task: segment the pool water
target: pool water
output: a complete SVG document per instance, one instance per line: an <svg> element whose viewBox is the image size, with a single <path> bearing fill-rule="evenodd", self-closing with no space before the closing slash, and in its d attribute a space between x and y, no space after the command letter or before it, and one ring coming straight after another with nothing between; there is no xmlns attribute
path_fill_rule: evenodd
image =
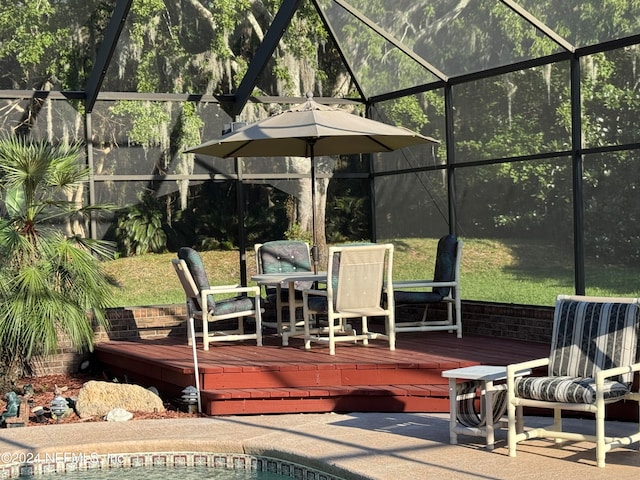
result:
<svg viewBox="0 0 640 480"><path fill-rule="evenodd" d="M141 467L80 470L55 474L55 479L74 480L171 480L203 480L207 479L218 480L275 480L290 479L290 477L269 472L241 469L211 468L202 466L182 467L157 467Z"/></svg>

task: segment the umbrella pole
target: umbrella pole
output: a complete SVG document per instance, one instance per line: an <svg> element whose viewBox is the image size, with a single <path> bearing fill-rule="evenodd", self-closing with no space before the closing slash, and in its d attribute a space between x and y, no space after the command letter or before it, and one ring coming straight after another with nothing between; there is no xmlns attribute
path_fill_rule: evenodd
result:
<svg viewBox="0 0 640 480"><path fill-rule="evenodd" d="M311 168L311 185L312 207L312 255L314 267L314 273L318 273L318 265L319 261L318 256L318 250L316 232L316 189L315 166L314 147L315 139L310 139L308 143L310 148Z"/></svg>

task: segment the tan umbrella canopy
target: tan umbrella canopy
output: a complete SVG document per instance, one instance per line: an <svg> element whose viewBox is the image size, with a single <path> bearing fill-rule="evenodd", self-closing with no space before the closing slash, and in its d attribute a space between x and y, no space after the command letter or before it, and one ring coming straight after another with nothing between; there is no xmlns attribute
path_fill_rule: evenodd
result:
<svg viewBox="0 0 640 480"><path fill-rule="evenodd" d="M404 147L423 144L438 143L435 139L425 136L402 127L397 127L355 115L342 110L319 104L313 100L311 95L307 93L307 101L291 109L246 126L223 136L186 150L189 153L196 153L224 158L233 157L297 156L310 158L311 162L313 242L315 248L315 156L356 154L382 152L390 152ZM316 254L313 261L317 261Z"/></svg>

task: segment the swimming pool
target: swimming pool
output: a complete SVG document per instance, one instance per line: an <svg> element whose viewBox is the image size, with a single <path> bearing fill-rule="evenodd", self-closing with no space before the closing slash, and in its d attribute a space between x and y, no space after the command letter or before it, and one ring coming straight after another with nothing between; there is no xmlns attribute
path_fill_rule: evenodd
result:
<svg viewBox="0 0 640 480"><path fill-rule="evenodd" d="M342 476L327 473L317 469L287 460L239 453L181 452L147 452L120 454L116 453L69 456L54 455L50 456L44 455L38 457L36 461L15 463L8 469L4 469L0 477L5 478L35 478L42 476L43 480L53 475L57 478L68 480L144 480L179 480L200 480L204 479L227 480L281 480L289 478L312 480L344 480Z"/></svg>

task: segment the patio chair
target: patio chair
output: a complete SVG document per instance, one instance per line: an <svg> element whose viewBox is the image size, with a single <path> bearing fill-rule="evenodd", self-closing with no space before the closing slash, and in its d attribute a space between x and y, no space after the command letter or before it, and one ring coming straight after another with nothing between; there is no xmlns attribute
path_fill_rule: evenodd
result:
<svg viewBox="0 0 640 480"><path fill-rule="evenodd" d="M379 338L388 340L390 350L395 350L394 313L393 300L385 307L382 302L384 290L393 292L392 277L393 255L393 244L363 244L359 245L338 246L329 248L329 263L327 273L327 290L309 289L303 291L303 310L305 349L310 349L312 342L329 344L329 355L335 355L335 342L356 342L360 339L366 346L369 340ZM368 317L385 317L385 333L369 332ZM346 320L360 318L362 330L359 334ZM326 326L316 324L312 328L312 322L319 315L327 316Z"/></svg>
<svg viewBox="0 0 640 480"><path fill-rule="evenodd" d="M395 326L395 332L436 331L443 330L456 331L458 339L462 337L461 298L460 291L460 270L463 242L452 235L446 235L439 239L435 263L434 278L429 280L395 281L394 286L394 297L396 308L419 305L424 305L424 312L421 320L416 322L397 322ZM428 305L445 302L447 306L447 320L427 320Z"/></svg>
<svg viewBox="0 0 640 480"><path fill-rule="evenodd" d="M605 467L605 453L616 447L640 441L640 424L636 424L634 433L625 437L609 437L605 435L605 405L626 400L640 402L640 392L631 388L635 373L640 370L637 348L639 323L640 299L573 296L559 295L555 307L550 357L507 366L508 443L510 456L516 456L516 447L519 442L538 437L560 440L587 441L596 443L596 458L598 467ZM562 410L595 413L595 434L563 431ZM553 424L544 427L526 430L523 421L523 407L532 407L553 409ZM547 375L541 377L529 376L516 378L516 371L537 368L547 366Z"/></svg>
<svg viewBox="0 0 640 480"><path fill-rule="evenodd" d="M276 240L254 245L256 260L257 274L301 272L311 272L312 268L309 244L303 241L293 240ZM263 326L268 326L276 329L278 334L282 334L285 327L283 323L283 310L288 309L292 301L296 308L302 307L302 290L312 288L313 282L301 282L295 283L295 294L293 299L289 298L288 282L280 283L274 286L264 284L264 295L267 300L275 305L276 319L276 324L263 321Z"/></svg>
<svg viewBox="0 0 640 480"><path fill-rule="evenodd" d="M244 287L237 285L210 286L200 255L194 249L183 247L178 250L178 259L172 259L172 263L185 292L189 319L202 320L202 331L192 333L202 338L204 350L209 350L209 343L223 341L235 341L255 339L258 346L262 346L261 322L260 291L259 287ZM245 333L244 320L248 317L255 318L256 333ZM220 330L210 330L210 324L222 323L227 324L237 322L236 328ZM192 334L190 330L193 322L189 321L188 341L191 345ZM246 293L254 293L253 297L247 296ZM235 294L230 299L227 294ZM216 299L216 295L223 298Z"/></svg>

